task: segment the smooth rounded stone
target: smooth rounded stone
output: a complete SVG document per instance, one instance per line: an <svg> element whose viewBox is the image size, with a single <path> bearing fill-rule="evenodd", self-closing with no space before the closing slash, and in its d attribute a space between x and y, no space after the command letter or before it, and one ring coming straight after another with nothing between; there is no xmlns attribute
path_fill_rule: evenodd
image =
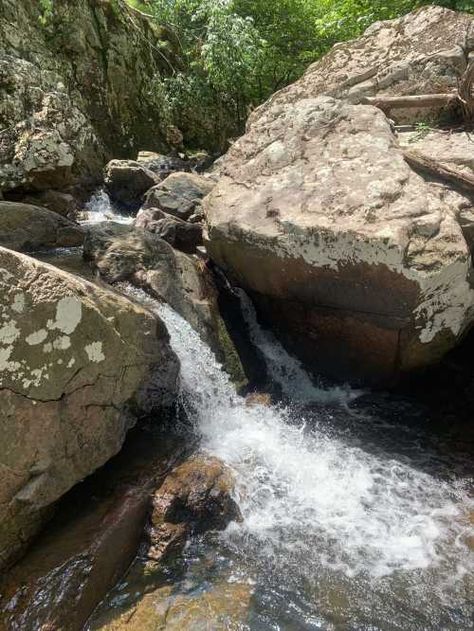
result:
<svg viewBox="0 0 474 631"><path fill-rule="evenodd" d="M110 499L95 501L73 521L46 531L36 543L26 557L16 564L0 583L0 628L36 631L40 629L56 629L81 630L94 609L125 572L134 558L143 535L150 502L146 484L120 488Z"/></svg>
<svg viewBox="0 0 474 631"><path fill-rule="evenodd" d="M159 209L155 208L149 208L140 210L135 221L135 227L146 230L156 234L176 248L184 252L190 253L194 253L197 247L203 244L203 231L202 226L198 223L191 223L170 215Z"/></svg>
<svg viewBox="0 0 474 631"><path fill-rule="evenodd" d="M145 193L157 183L157 178L153 172L140 163L132 160L112 160L106 166L104 172L104 186L111 199L121 208L128 211L135 211L140 207L143 202Z"/></svg>
<svg viewBox="0 0 474 631"><path fill-rule="evenodd" d="M212 349L235 383L242 387L248 382L238 354L219 311L218 300L218 292L211 272L199 260L173 248L157 235L149 231L110 222L105 222L88 228L84 244L84 256L107 282L128 281L139 287L143 287L155 297L166 302L191 324L201 337Z"/></svg>
<svg viewBox="0 0 474 631"><path fill-rule="evenodd" d="M366 105L356 105L329 97L300 98L300 85L296 84L269 102L251 122L246 134L232 146L221 167L222 177L214 190L203 201L208 227L207 249L211 258L231 276L236 284L250 293L262 318L311 370L337 378L375 384L394 382L401 374L431 365L456 344L472 321L474 302L471 249L459 221L460 214L473 203L464 196L413 171L405 161L388 119L379 109Z"/></svg>
<svg viewBox="0 0 474 631"><path fill-rule="evenodd" d="M143 206L144 209L153 208L157 208L162 210L168 214L186 220L196 211L200 204L200 201L211 191L215 184L214 180L192 173L174 173L148 191Z"/></svg>
<svg viewBox="0 0 474 631"><path fill-rule="evenodd" d="M227 631L247 628L247 622L252 592L250 585L235 583L220 583L205 590L188 594L178 593L173 586L166 586L143 596L141 600L122 613L117 613L112 610L92 621L91 630L113 631L155 631L159 629L165 631L181 631L185 630L202 631Z"/></svg>
<svg viewBox="0 0 474 631"><path fill-rule="evenodd" d="M359 104L364 97L385 95L394 96L448 93L457 90L459 78L466 69L468 57L464 51L474 49L474 15L467 13L457 12L437 6L427 6L397 19L375 22L357 39L335 44L327 54L309 67L303 76L295 83L279 91L264 104L251 113L248 124L251 128L261 118L265 119L271 110L285 108L288 104L323 95L346 99ZM389 116L398 123L432 120L444 113L440 107L424 107L416 109L393 109Z"/></svg>
<svg viewBox="0 0 474 631"><path fill-rule="evenodd" d="M85 233L83 229L72 221L50 210L29 204L5 201L0 200L0 246L20 251L31 251L43 248L70 247L82 245Z"/></svg>
<svg viewBox="0 0 474 631"><path fill-rule="evenodd" d="M120 450L126 434L139 417L155 414L158 419L164 407L172 406L175 399L179 362L170 347L168 334L163 324L155 315L115 293L53 267L7 249L0 248L0 366L0 469L0 567L14 558L35 534L54 502L75 484L94 471Z"/></svg>

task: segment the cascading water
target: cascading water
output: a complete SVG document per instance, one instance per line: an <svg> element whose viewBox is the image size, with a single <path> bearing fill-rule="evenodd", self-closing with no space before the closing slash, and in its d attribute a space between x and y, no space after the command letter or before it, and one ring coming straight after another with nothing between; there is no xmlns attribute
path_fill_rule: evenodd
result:
<svg viewBox="0 0 474 631"><path fill-rule="evenodd" d="M81 223L88 225L108 221L113 221L117 223L130 224L135 217L118 213L114 207L107 193L103 188L99 188L93 193L91 197L85 205L84 209L85 215L84 219Z"/></svg>
<svg viewBox="0 0 474 631"><path fill-rule="evenodd" d="M224 460L235 471L239 503L245 521L230 526L225 533L197 539L188 551L191 582L193 559L215 553L213 572L228 580L249 581L255 587L249 628L261 631L268 629L360 629L417 631L423 629L469 629L474 623L474 555L471 548L474 535L474 503L470 490L471 480L454 475L450 461L439 457L435 450L418 444L417 431L349 410L347 392L319 391L313 386L311 407L250 405L240 397L212 353L186 321L166 305L160 305L135 289L127 288L127 293L156 311L166 323L174 349L181 361L181 400L201 436L202 448ZM297 399L300 394L307 403L309 380L300 390L301 373L282 371L285 395ZM255 339L277 345L251 319ZM276 345L271 351L277 365L284 355ZM359 436L370 437L365 443Z"/></svg>

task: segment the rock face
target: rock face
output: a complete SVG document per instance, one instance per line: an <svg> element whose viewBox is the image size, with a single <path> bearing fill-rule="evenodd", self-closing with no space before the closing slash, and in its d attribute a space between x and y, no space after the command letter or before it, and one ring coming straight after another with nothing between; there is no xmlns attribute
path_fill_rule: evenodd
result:
<svg viewBox="0 0 474 631"><path fill-rule="evenodd" d="M249 120L249 127L271 109L323 94L347 100L359 104L364 97L386 95L395 96L452 92L457 89L459 78L467 67L468 57L474 50L474 17L466 13L458 13L438 6L428 6L395 20L373 23L359 39L336 44L328 54L310 67L300 80L278 92L266 103L252 113ZM391 115L399 122L423 120L439 114L439 110L422 108L416 113L413 109L393 111Z"/></svg>
<svg viewBox="0 0 474 631"><path fill-rule="evenodd" d="M128 211L137 211L142 204L146 192L155 185L158 179L154 173L138 162L130 160L113 160L105 167L104 185L111 199L121 208Z"/></svg>
<svg viewBox="0 0 474 631"><path fill-rule="evenodd" d="M371 69L370 59L377 59L378 90L387 85L401 92L430 87L416 83L425 67L438 74L456 41L460 65L466 64L460 49L474 18L431 7L396 21L375 26L359 41L336 47L326 58L310 69L303 79L274 96L251 117L246 135L234 144L221 165L221 180L204 202L207 219L210 256L253 296L262 317L273 326L287 345L313 369L337 377L378 383L390 381L400 374L432 363L457 342L473 318L474 293L471 286L471 244L467 242L459 219L472 213L472 201L441 184L428 181L407 165L387 117L378 109L365 105L354 105L346 100L362 66ZM392 66L404 48L408 66L396 76ZM322 90L339 94L344 100L318 95ZM395 79L407 72L412 82ZM384 73L394 80L383 85ZM334 79L332 68L341 67Z"/></svg>
<svg viewBox="0 0 474 631"><path fill-rule="evenodd" d="M161 100L153 88L157 76L170 69L160 49L162 44L168 46L167 54L173 56L172 48L165 32L140 14L128 8L126 3L109 0L68 0L53 3L53 15L44 14L44 4L35 0L3 0L0 7L0 71L2 78L0 89L0 125L2 132L0 151L0 189L8 190L20 187L27 190L60 189L76 181L86 182L100 177L103 165L112 157L132 157L140 149L166 148L166 129L163 123Z"/></svg>
<svg viewBox="0 0 474 631"><path fill-rule="evenodd" d="M163 406L171 405L175 397L178 361L170 348L167 333L162 323L148 312L118 295L20 254L0 248L0 365L0 426L3 439L0 444L0 566L14 557L37 530L50 506L73 485L99 467L120 449L127 431L139 416L160 412Z"/></svg>
<svg viewBox="0 0 474 631"><path fill-rule="evenodd" d="M143 207L144 209L153 208L160 209L169 215L172 215L183 220L187 220L195 212L201 201L212 189L215 183L214 181L199 175L188 173L177 173L169 175L165 180L148 191Z"/></svg>
<svg viewBox="0 0 474 631"><path fill-rule="evenodd" d="M80 246L83 242L85 233L82 228L70 220L44 208L28 204L4 201L0 201L0 246L21 251L31 251L43 248Z"/></svg>

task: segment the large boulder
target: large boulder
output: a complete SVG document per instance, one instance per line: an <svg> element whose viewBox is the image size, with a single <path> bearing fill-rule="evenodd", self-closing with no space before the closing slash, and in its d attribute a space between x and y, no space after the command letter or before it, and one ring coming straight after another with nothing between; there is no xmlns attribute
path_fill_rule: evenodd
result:
<svg viewBox="0 0 474 631"><path fill-rule="evenodd" d="M153 187L147 193L143 207L144 209L153 208L158 208L170 215L173 215L183 220L187 220L196 210L203 198L211 191L215 184L213 180L196 174L188 173L175 173L170 175L162 182Z"/></svg>
<svg viewBox="0 0 474 631"><path fill-rule="evenodd" d="M157 235L149 231L107 222L92 227L88 230L84 244L84 256L107 282L128 281L137 286L145 289L155 297L166 302L191 324L205 342L209 344L236 383L243 386L246 380L241 362L232 342L219 309L217 292L211 272L196 258L174 249Z"/></svg>
<svg viewBox="0 0 474 631"><path fill-rule="evenodd" d="M112 200L121 208L127 211L137 211L143 202L145 193L157 183L158 179L154 173L138 162L131 160L111 160L105 168L104 179L105 188Z"/></svg>
<svg viewBox="0 0 474 631"><path fill-rule="evenodd" d="M0 148L0 189L8 190L19 187L30 190L60 189L74 182L86 183L100 178L103 165L112 157L132 157L141 149L168 148L166 126L163 122L163 101L159 90L152 89L161 73L175 63L173 38L169 32L123 2L88 0L67 0L51 3L34 0L3 0L0 5L0 126L2 133Z"/></svg>
<svg viewBox="0 0 474 631"><path fill-rule="evenodd" d="M467 13L459 13L437 6L428 6L395 20L376 22L358 39L336 44L327 55L309 67L305 74L296 83L282 89L252 113L249 119L250 128L260 117L265 117L270 110L323 94L359 103L366 97L386 95L395 96L454 92L457 88L459 78L466 69L470 51L474 51L474 16ZM440 114L440 106L432 106L415 109L394 109L390 115L399 122L431 119Z"/></svg>
<svg viewBox="0 0 474 631"><path fill-rule="evenodd" d="M159 414L163 407L171 405L175 397L178 361L170 347L168 335L162 323L149 312L114 293L21 254L0 247L0 427L2 438L0 446L0 565L5 564L17 554L35 533L54 502L72 486L103 464L120 449L127 431L141 415Z"/></svg>
<svg viewBox="0 0 474 631"><path fill-rule="evenodd" d="M355 378L375 382L388 381L402 373L430 364L456 343L472 320L474 297L470 282L472 267L470 250L457 217L472 205L470 201L447 187L427 180L408 166L387 117L375 107L351 104L330 97L298 98L300 86L286 90L287 102L281 95L267 105L250 124L247 134L233 145L223 164L221 181L205 201L209 233L209 255L253 295L262 316L273 325L287 345L315 370L340 378Z"/></svg>
<svg viewBox="0 0 474 631"><path fill-rule="evenodd" d="M194 253L197 247L203 244L202 236L203 232L202 225L198 222L187 222L168 214L157 208L150 208L140 210L135 221L135 227L153 232L179 250L189 253Z"/></svg>
<svg viewBox="0 0 474 631"><path fill-rule="evenodd" d="M0 246L21 251L31 251L43 248L80 246L84 239L84 230L74 222L60 215L45 208L25 203L4 201L0 200Z"/></svg>

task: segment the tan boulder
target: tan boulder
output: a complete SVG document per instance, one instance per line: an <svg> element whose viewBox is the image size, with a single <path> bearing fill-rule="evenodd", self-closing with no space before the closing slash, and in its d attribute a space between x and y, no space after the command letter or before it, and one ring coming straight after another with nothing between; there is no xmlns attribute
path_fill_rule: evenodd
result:
<svg viewBox="0 0 474 631"><path fill-rule="evenodd" d="M472 267L470 249L458 219L472 204L468 199L444 186L424 179L407 165L386 116L375 107L351 104L329 97L301 98L298 83L291 89L266 106L251 123L247 134L233 145L221 166L222 178L204 202L208 225L209 253L256 301L262 316L272 324L288 346L315 370L340 378L357 378L371 382L389 381L403 372L426 366L455 344L472 320L474 296L470 283Z"/></svg>
<svg viewBox="0 0 474 631"><path fill-rule="evenodd" d="M365 97L385 95L394 96L454 92L458 86L458 80L467 67L468 55L466 51L474 50L474 15L456 12L437 6L427 6L397 19L373 23L359 39L336 44L329 53L308 68L306 72L296 83L282 89L252 113L249 119L250 127L271 110L307 98L312 98L323 94L359 103ZM430 107L417 110L393 110L391 116L399 122L421 120L437 116L440 112L439 108Z"/></svg>
<svg viewBox="0 0 474 631"><path fill-rule="evenodd" d="M43 248L80 246L84 239L84 230L74 222L60 215L45 208L24 203L4 201L0 200L0 246L21 251L31 251Z"/></svg>
<svg viewBox="0 0 474 631"><path fill-rule="evenodd" d="M0 445L0 565L4 564L16 555L35 533L52 504L72 486L103 464L120 449L127 431L139 416L157 413L174 401L179 361L170 349L168 335L162 323L152 314L118 295L53 267L0 247L0 432L3 438Z"/></svg>

